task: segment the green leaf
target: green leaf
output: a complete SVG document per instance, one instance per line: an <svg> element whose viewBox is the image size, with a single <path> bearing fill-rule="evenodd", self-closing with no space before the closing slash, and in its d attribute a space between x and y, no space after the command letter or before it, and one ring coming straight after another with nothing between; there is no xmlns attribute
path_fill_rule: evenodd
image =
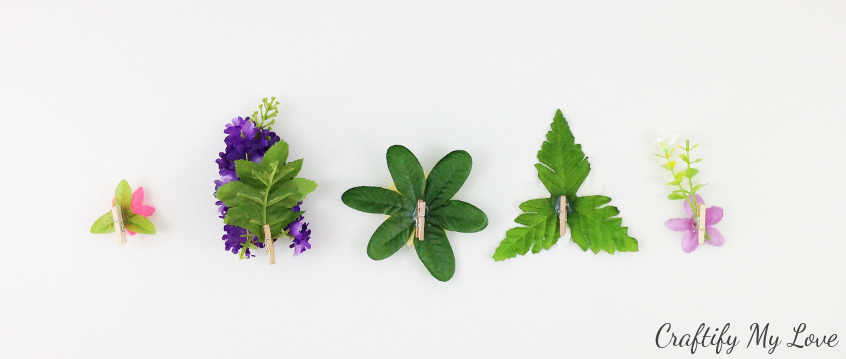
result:
<svg viewBox="0 0 846 359"><path fill-rule="evenodd" d="M374 260L381 260L389 257L395 253L407 243L413 232L414 228L414 220L409 216L392 216L382 223L372 235L367 247L367 252L369 257Z"/></svg>
<svg viewBox="0 0 846 359"><path fill-rule="evenodd" d="M270 148L266 153L262 164L241 160L235 162L237 172L241 180L231 182L218 189L216 196L229 207L224 223L245 229L253 236L264 239L263 226L269 224L272 238L278 238L285 233L284 227L296 220L301 212L295 212L291 209L317 187L316 183L310 180L294 177L301 170L302 160L297 160L286 164L282 162L287 156L287 143L280 141Z"/></svg>
<svg viewBox="0 0 846 359"><path fill-rule="evenodd" d="M424 199L424 173L422 167L417 159L410 150L400 145L394 145L389 148L386 154L387 164L394 183L399 192L410 199L415 200Z"/></svg>
<svg viewBox="0 0 846 359"><path fill-rule="evenodd" d="M705 185L701 184L699 184L695 186L691 189L691 192L695 192L702 188Z"/></svg>
<svg viewBox="0 0 846 359"><path fill-rule="evenodd" d="M487 217L483 212L474 206L464 202L451 199L468 177L472 166L472 159L468 153L460 150L451 152L439 161L426 179L419 161L406 147L396 145L389 148L386 156L390 172L399 193L378 187L357 187L347 190L342 196L342 201L351 208L370 213L383 213L391 216L375 231L368 244L368 255L375 260L381 260L392 255L407 243L413 232L415 223L414 214L418 200L425 200L427 209L426 236L422 242L415 240L415 247L421 260L433 276L442 281L447 281L453 276L455 267L454 256L444 230L468 232L480 231L487 226Z"/></svg>
<svg viewBox="0 0 846 359"><path fill-rule="evenodd" d="M121 180L115 191L115 204L119 205L123 208L128 209L131 207L132 193L130 186L126 180Z"/></svg>
<svg viewBox="0 0 846 359"><path fill-rule="evenodd" d="M352 208L363 212L372 213L379 213L391 216L400 215L411 217L414 209L414 204L399 193L394 191L379 187L362 186L349 189L342 196L343 203Z"/></svg>
<svg viewBox="0 0 846 359"><path fill-rule="evenodd" d="M676 163L676 161L671 161L667 163L662 165L662 167L671 171L673 171Z"/></svg>
<svg viewBox="0 0 846 359"><path fill-rule="evenodd" d="M685 177L692 179L699 171L699 170L694 168L690 168L685 171Z"/></svg>
<svg viewBox="0 0 846 359"><path fill-rule="evenodd" d="M113 221L112 213L113 212L109 211L103 215L95 221L93 225L91 226L90 233L100 234L111 233L115 231Z"/></svg>
<svg viewBox="0 0 846 359"><path fill-rule="evenodd" d="M674 173L674 179L676 183L681 183L684 177L686 172L685 171L681 171L677 173Z"/></svg>
<svg viewBox="0 0 846 359"><path fill-rule="evenodd" d="M695 160L690 163L697 163L702 161L703 159L701 158L699 158Z"/></svg>
<svg viewBox="0 0 846 359"><path fill-rule="evenodd" d="M687 155L685 154L679 154L679 158L683 160L686 163L690 163L690 161Z"/></svg>
<svg viewBox="0 0 846 359"><path fill-rule="evenodd" d="M674 192L669 195L668 194L668 199L673 200L679 200L684 199L687 197L683 194L681 194Z"/></svg>
<svg viewBox="0 0 846 359"><path fill-rule="evenodd" d="M574 196L590 171L590 165L581 149L581 145L576 144L567 122L559 109L555 115L551 128L547 135L547 140L543 144L537 156L540 162L536 166L540 180L555 198L564 195L569 197Z"/></svg>
<svg viewBox="0 0 846 359"><path fill-rule="evenodd" d="M155 226L146 218L142 216L138 215L130 215L126 220L125 225L125 229L138 233L147 234L155 234L156 232Z"/></svg>
<svg viewBox="0 0 846 359"><path fill-rule="evenodd" d="M455 270L455 259L451 246L443 229L426 222L424 241L414 238L414 245L418 256L432 276L441 281L445 282L449 280L453 277Z"/></svg>
<svg viewBox="0 0 846 359"><path fill-rule="evenodd" d="M544 249L548 249L559 240L559 222L555 207L556 198L544 198L526 201L519 206L524 212L514 221L525 226L513 228L506 232L506 238L502 240L493 257L497 261L503 260L525 254L531 249L533 253L537 253Z"/></svg>
<svg viewBox="0 0 846 359"><path fill-rule="evenodd" d="M435 209L447 203L459 190L469 176L472 166L472 158L466 151L458 150L449 153L440 160L433 168L426 181L425 193L426 191L425 201L430 209Z"/></svg>
<svg viewBox="0 0 846 359"><path fill-rule="evenodd" d="M253 187L260 188L266 187L258 175L260 173L265 172L266 168L260 164L252 162L248 160L235 160L236 172L241 182Z"/></svg>
<svg viewBox="0 0 846 359"><path fill-rule="evenodd" d="M590 248L595 254L602 250L612 254L616 251L629 252L638 251L638 241L627 235L627 228L622 226L622 219L618 217L619 211L615 206L604 206L612 200L605 196L588 196L576 198L573 202L574 211L568 217L568 223L572 231L573 241L585 251Z"/></svg>
<svg viewBox="0 0 846 359"><path fill-rule="evenodd" d="M427 221L446 230L459 232L470 233L481 231L488 225L488 219L484 212L472 205L463 201L451 200L445 205L435 209L431 210L427 217Z"/></svg>
<svg viewBox="0 0 846 359"><path fill-rule="evenodd" d="M285 164L289 153L289 145L283 140L282 139L266 151L261 161L261 164L267 166L271 163Z"/></svg>

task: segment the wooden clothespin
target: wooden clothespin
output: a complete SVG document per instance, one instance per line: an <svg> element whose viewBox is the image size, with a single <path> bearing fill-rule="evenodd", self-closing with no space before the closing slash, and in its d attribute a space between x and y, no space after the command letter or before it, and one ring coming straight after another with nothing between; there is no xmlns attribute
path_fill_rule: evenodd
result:
<svg viewBox="0 0 846 359"><path fill-rule="evenodd" d="M423 200L418 200L417 203L416 233L415 236L421 241L423 241L425 236L424 230L425 226L426 204Z"/></svg>
<svg viewBox="0 0 846 359"><path fill-rule="evenodd" d="M560 235L561 237L565 236L567 229L567 205L566 196L559 196L559 213Z"/></svg>
<svg viewBox="0 0 846 359"><path fill-rule="evenodd" d="M705 244L706 226L706 206L703 204L697 204L697 225L698 241L700 245Z"/></svg>
<svg viewBox="0 0 846 359"><path fill-rule="evenodd" d="M275 257L274 242L272 238L269 225L265 224L263 228L265 239L265 249L269 256L269 260L270 264L276 264Z"/></svg>
<svg viewBox="0 0 846 359"><path fill-rule="evenodd" d="M119 205L115 205L111 209L115 231L117 234L119 245L123 245L126 241L126 232L123 218L121 208Z"/></svg>

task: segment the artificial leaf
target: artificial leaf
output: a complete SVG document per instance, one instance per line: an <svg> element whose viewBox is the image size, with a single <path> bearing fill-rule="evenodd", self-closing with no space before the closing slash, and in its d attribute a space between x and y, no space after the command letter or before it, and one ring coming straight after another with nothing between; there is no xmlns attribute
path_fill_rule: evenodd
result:
<svg viewBox="0 0 846 359"><path fill-rule="evenodd" d="M603 206L609 202L610 198L602 196L577 197L576 193L590 171L590 165L580 145L576 143L568 124L559 109L555 115L549 132L537 156L540 163L536 164L539 179L550 192L550 198L536 199L524 202L520 207L523 212L515 220L521 227L512 228L506 232L506 236L495 251L493 258L498 261L526 254L530 249L534 254L552 247L560 237L560 227L557 202L562 195L567 197L568 224L572 231L572 239L585 251L589 248L596 253L602 249L612 254L616 251L637 251L637 241L627 235L627 229L621 226L623 220L615 216L620 213L614 206ZM676 175L676 182L680 182L685 173L684 170ZM676 166L674 162L664 167L671 170Z"/></svg>
<svg viewBox="0 0 846 359"><path fill-rule="evenodd" d="M455 270L455 260L453 251L443 228L427 223L425 231L425 237L423 242L416 238L414 240L414 245L419 257L432 276L441 281L445 282L449 280L453 277Z"/></svg>
<svg viewBox="0 0 846 359"><path fill-rule="evenodd" d="M126 220L125 226L126 230L138 233L147 234L155 234L156 232L155 226L146 218L142 216L138 215L130 215Z"/></svg>
<svg viewBox="0 0 846 359"><path fill-rule="evenodd" d="M107 233L111 233L115 231L113 220L112 213L113 212L109 211L103 215L95 221L90 230L90 233L103 234Z"/></svg>
<svg viewBox="0 0 846 359"><path fill-rule="evenodd" d="M117 187L115 193L115 204L127 209L131 208L132 193L131 188L126 180L122 180Z"/></svg>
<svg viewBox="0 0 846 359"><path fill-rule="evenodd" d="M294 177L301 169L302 159L287 164L282 161L287 158L288 146L284 141L280 141L267 150L261 164L239 159L235 164L240 180L231 182L219 188L216 195L229 209L223 223L243 228L248 231L251 243L254 237L264 239L263 226L269 224L272 238L277 238L284 234L284 227L297 219L300 212L294 212L291 208L304 199L308 193L314 191L317 185L313 181Z"/></svg>
<svg viewBox="0 0 846 359"><path fill-rule="evenodd" d="M352 208L367 213L382 213L390 216L399 215L411 216L411 212L406 210L410 208L410 202L398 192L379 187L362 186L349 189L342 196L343 203Z"/></svg>
<svg viewBox="0 0 846 359"><path fill-rule="evenodd" d="M558 241L558 216L554 209L555 200L551 198L543 198L526 201L519 206L523 213L517 217L516 222L525 226L513 228L506 232L506 237L497 248L493 258L498 261L526 254L531 249L533 253L538 253L542 249L548 249ZM550 233L549 228L552 228L554 233Z"/></svg>
<svg viewBox="0 0 846 359"><path fill-rule="evenodd" d="M488 221L487 217L483 211L468 203L457 200L450 200L444 205L438 208L430 210L430 212L427 216L427 221L433 225L439 226L445 230L468 233L478 232L486 228Z"/></svg>
<svg viewBox="0 0 846 359"><path fill-rule="evenodd" d="M447 203L457 192L469 176L472 166L472 157L465 151L460 150L451 152L441 159L433 168L426 181L426 196L425 201L430 209L435 209Z"/></svg>
<svg viewBox="0 0 846 359"><path fill-rule="evenodd" d="M417 159L410 150L400 145L394 145L389 148L386 154L386 158L390 174L398 191L405 196L414 200L423 199L424 183L425 178L422 167Z"/></svg>
<svg viewBox="0 0 846 359"><path fill-rule="evenodd" d="M384 188L362 186L349 189L342 196L342 201L351 208L370 213L380 213L390 215L374 232L367 246L367 254L376 261L390 257L406 244L414 232L416 223L417 200L425 200L427 206L425 236L424 241L414 238L414 243L418 256L423 264L436 279L447 282L453 275L455 268L454 256L444 230L451 230L465 232L477 232L487 227L487 217L481 210L468 203L451 199L468 177L472 164L472 158L464 151L453 151L438 162L427 180L424 176L422 167L416 157L404 146L396 145L388 149L386 157L391 175L398 191L392 191Z"/></svg>
<svg viewBox="0 0 846 359"><path fill-rule="evenodd" d="M537 155L539 162L535 166L538 170L540 180L549 191L553 197L564 196L575 196L576 192L586 178L590 170L590 165L581 149L581 145L577 144L562 113L558 109L551 125L552 130L548 132L547 138Z"/></svg>
<svg viewBox="0 0 846 359"><path fill-rule="evenodd" d="M619 211L615 206L605 206L612 200L605 196L587 196L578 198L573 201L574 211L568 215L568 223L572 231L573 240L583 250L591 249L595 254L602 250L612 254L616 251L626 252L638 251L638 242L627 234L627 228L622 226L622 219L618 217Z"/></svg>
<svg viewBox="0 0 846 359"><path fill-rule="evenodd" d="M690 178L692 179L697 173L698 175L699 170L694 168L688 168L685 173L685 177Z"/></svg>
<svg viewBox="0 0 846 359"><path fill-rule="evenodd" d="M414 229L414 220L409 216L392 216L382 223L372 235L367 247L367 251L368 255L371 259L378 260L386 259L395 253L406 244Z"/></svg>

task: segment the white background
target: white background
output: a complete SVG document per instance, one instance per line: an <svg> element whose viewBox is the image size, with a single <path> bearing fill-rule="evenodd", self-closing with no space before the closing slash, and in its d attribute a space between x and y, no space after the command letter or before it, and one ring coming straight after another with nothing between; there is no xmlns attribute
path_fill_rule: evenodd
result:
<svg viewBox="0 0 846 359"><path fill-rule="evenodd" d="M699 323L718 328L729 322L740 343L730 357L769 357L761 347L746 348L750 323L770 323L770 332L789 342L794 325L808 323L806 334L846 336L844 298L844 115L846 111L846 5L836 2L734 1L617 2L503 1L482 3L369 1L341 2L112 2L11 1L0 4L0 151L4 170L0 180L0 356L12 358L114 357L433 358L676 358L689 356L689 348L657 349L654 338L659 326L668 321L679 335L694 332ZM265 96L278 96L282 109L275 131L291 144L293 158L306 158L302 176L320 183L305 205L314 247L296 259L286 247L277 251L278 264L269 266L265 254L244 262L225 250L212 192L226 124L232 117L250 115ZM457 261L456 277L444 284L431 277L410 247L379 263L366 257L366 243L384 217L355 211L340 202L342 191L358 185L389 185L384 152L391 144L404 144L416 154L427 171L449 150L465 149L473 156L474 170L457 197L485 210L491 223L482 233L449 233ZM535 158L557 108L562 109L592 165L591 183L620 209L629 233L640 241L640 253L592 254L564 241L547 252L495 263L490 257L519 212L517 204L534 196L526 187L536 181ZM688 255L680 250L681 234L665 228L666 219L684 216L679 202L666 200L668 178L653 155L652 139L674 132L698 142L705 201L726 209L719 229L727 239L724 248L705 246ZM159 234L131 236L127 245L118 247L114 235L88 234L91 223L107 210L119 180L145 188ZM772 357L843 358L846 342L832 348L788 349L783 342ZM697 357L715 355L711 347L697 350Z"/></svg>

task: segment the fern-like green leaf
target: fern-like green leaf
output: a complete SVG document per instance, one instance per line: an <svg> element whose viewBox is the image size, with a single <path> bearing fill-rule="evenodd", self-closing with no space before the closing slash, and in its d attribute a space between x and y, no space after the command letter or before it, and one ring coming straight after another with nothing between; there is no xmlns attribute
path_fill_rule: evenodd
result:
<svg viewBox="0 0 846 359"><path fill-rule="evenodd" d="M555 115L549 132L537 156L540 163L535 165L539 178L550 193L550 198L534 199L525 202L519 206L523 212L514 221L522 226L508 230L505 238L496 250L493 258L498 261L526 254L530 249L534 254L552 247L560 237L560 226L557 208L566 208L573 239L583 251L591 249L595 254L602 250L612 254L616 251L638 251L637 240L627 235L627 228L622 226L622 219L616 216L620 213L616 207L606 205L611 199L604 196L577 197L576 193L590 172L590 165L579 144L575 144L575 139L563 114L558 110ZM566 207L557 205L557 199L565 195L567 199Z"/></svg>

